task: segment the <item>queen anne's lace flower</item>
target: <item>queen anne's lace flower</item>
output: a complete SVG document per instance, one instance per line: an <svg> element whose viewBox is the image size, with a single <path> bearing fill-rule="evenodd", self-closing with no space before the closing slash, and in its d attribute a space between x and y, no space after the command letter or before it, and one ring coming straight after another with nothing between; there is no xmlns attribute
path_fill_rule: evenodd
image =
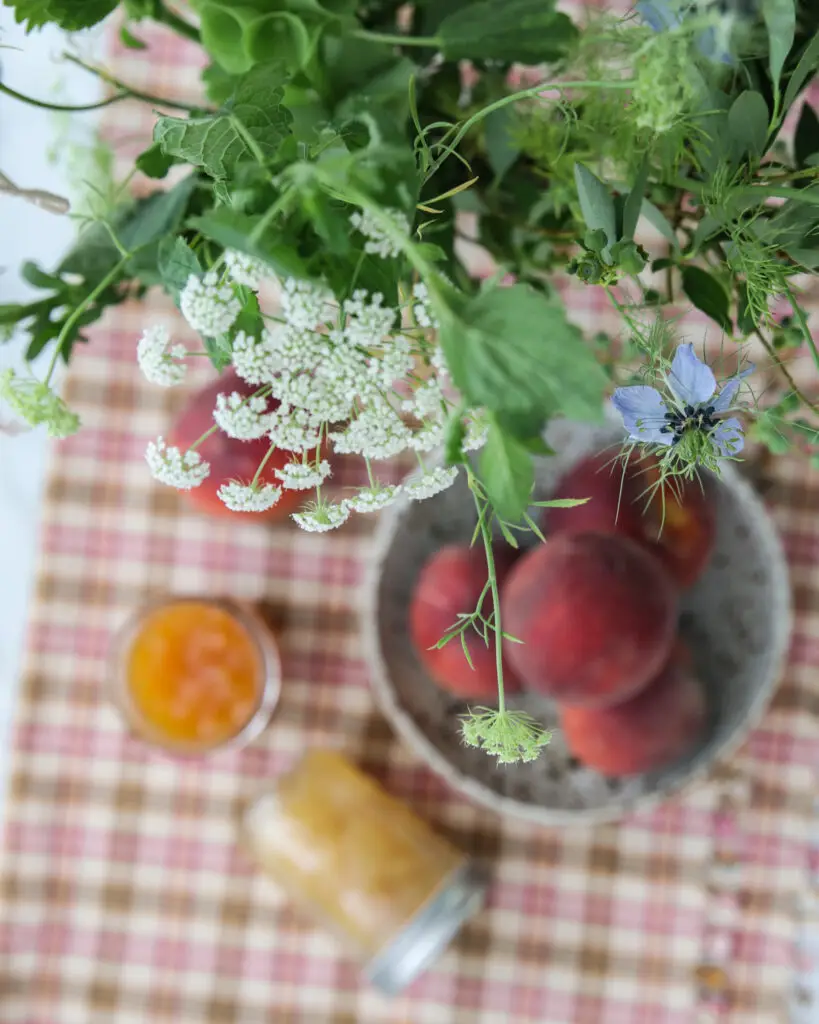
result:
<svg viewBox="0 0 819 1024"><path fill-rule="evenodd" d="M379 348L389 339L396 322L396 310L383 306L384 296L380 293L375 293L369 296L366 290L358 290L353 293L352 298L344 301L343 310L346 317L344 336L349 344L364 349Z"/></svg>
<svg viewBox="0 0 819 1024"><path fill-rule="evenodd" d="M321 503L316 503L299 513L293 513L292 518L301 528L309 532L326 532L337 528L344 524L350 517L351 511L347 503L342 502L341 504Z"/></svg>
<svg viewBox="0 0 819 1024"><path fill-rule="evenodd" d="M241 440L252 440L262 437L268 432L270 425L270 415L267 411L267 400L259 396L244 397L236 391L229 394L218 394L216 408L213 415L215 422L229 437Z"/></svg>
<svg viewBox="0 0 819 1024"><path fill-rule="evenodd" d="M421 452L428 452L437 448L443 443L445 430L444 424L440 422L426 421L420 429L412 433L409 441L409 445L414 451Z"/></svg>
<svg viewBox="0 0 819 1024"><path fill-rule="evenodd" d="M413 313L416 324L420 327L425 328L438 328L439 324L433 312L430 300L427 286L422 282L417 282L413 287L412 293L414 301L413 308Z"/></svg>
<svg viewBox="0 0 819 1024"><path fill-rule="evenodd" d="M354 497L345 499L345 503L350 509L359 513L375 512L387 507L396 500L401 490L401 485L377 485L372 487L359 490Z"/></svg>
<svg viewBox="0 0 819 1024"><path fill-rule="evenodd" d="M240 512L262 512L266 511L275 505L281 497L281 489L270 483L254 486L244 485L234 480L221 486L217 492L218 496L231 511Z"/></svg>
<svg viewBox="0 0 819 1024"><path fill-rule="evenodd" d="M180 295L180 309L185 319L192 328L205 337L216 337L228 331L234 323L241 309L241 303L230 284L221 284L218 275L211 270L202 278L192 273Z"/></svg>
<svg viewBox="0 0 819 1024"><path fill-rule="evenodd" d="M321 422L315 419L307 410L282 404L268 416L268 437L277 448L299 453L319 446Z"/></svg>
<svg viewBox="0 0 819 1024"><path fill-rule="evenodd" d="M234 282L254 290L258 288L262 279L270 274L270 268L261 260L235 250L225 250L224 259L229 275Z"/></svg>
<svg viewBox="0 0 819 1024"><path fill-rule="evenodd" d="M369 211L360 212L356 211L350 217L350 221L353 227L361 233L367 240L364 247L366 253L379 256L385 259L400 255L401 249L385 232L382 226ZM403 235L409 235L410 225L406 216L402 211L395 209L384 209L383 211Z"/></svg>
<svg viewBox="0 0 819 1024"><path fill-rule="evenodd" d="M188 490L198 486L209 476L210 466L196 451L181 452L178 447L168 446L161 436L156 442L150 442L146 450L145 457L150 471L154 478L163 483L181 490Z"/></svg>
<svg viewBox="0 0 819 1024"><path fill-rule="evenodd" d="M170 334L166 325L158 324L145 329L137 345L137 362L144 376L152 383L160 386L169 387L180 384L186 376L186 366L180 362L187 354L184 345L179 344L169 349Z"/></svg>
<svg viewBox="0 0 819 1024"><path fill-rule="evenodd" d="M371 404L349 423L345 431L331 434L336 451L341 454L359 454L368 459L381 460L392 458L408 448L412 434L393 409L385 402Z"/></svg>
<svg viewBox="0 0 819 1024"><path fill-rule="evenodd" d="M248 383L255 385L270 383L281 368L281 363L278 355L271 344L271 332L264 331L260 341L240 330L233 340L232 359L234 368L239 376Z"/></svg>
<svg viewBox="0 0 819 1024"><path fill-rule="evenodd" d="M330 463L324 460L316 464L307 464L292 462L275 471L276 476L282 481L283 488L293 490L310 490L320 486L331 474Z"/></svg>
<svg viewBox="0 0 819 1024"><path fill-rule="evenodd" d="M290 327L303 331L312 331L320 326L330 324L334 316L334 296L329 290L312 282L289 278L284 280L280 297L283 318Z"/></svg>
<svg viewBox="0 0 819 1024"><path fill-rule="evenodd" d="M425 473L417 480L406 484L404 490L408 497L413 500L421 500L429 498L449 488L456 481L458 474L458 467L437 467Z"/></svg>
<svg viewBox="0 0 819 1024"><path fill-rule="evenodd" d="M485 412L478 410L473 410L468 414L465 433L461 447L464 452L479 450L484 447L488 438L489 428Z"/></svg>

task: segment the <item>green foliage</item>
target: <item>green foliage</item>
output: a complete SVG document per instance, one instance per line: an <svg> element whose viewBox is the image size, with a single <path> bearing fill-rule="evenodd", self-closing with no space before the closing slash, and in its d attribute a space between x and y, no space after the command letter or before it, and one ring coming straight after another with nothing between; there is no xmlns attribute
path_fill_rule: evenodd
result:
<svg viewBox="0 0 819 1024"><path fill-rule="evenodd" d="M779 95L780 80L785 61L793 45L796 27L795 0L762 0L762 10L768 36L769 70L776 94Z"/></svg>
<svg viewBox="0 0 819 1024"><path fill-rule="evenodd" d="M480 457L481 480L491 505L502 519L515 523L521 519L530 501L534 482L534 469L531 456L524 444L509 433L493 418L490 422L488 438Z"/></svg>
<svg viewBox="0 0 819 1024"><path fill-rule="evenodd" d="M13 9L17 23L25 23L27 31L49 24L54 24L66 31L77 31L94 26L110 14L118 5L118 0L4 0L4 5Z"/></svg>
<svg viewBox="0 0 819 1024"><path fill-rule="evenodd" d="M685 266L682 275L682 282L685 293L694 306L716 321L723 330L729 332L733 329L729 313L729 298L724 288L714 276L696 265Z"/></svg>
<svg viewBox="0 0 819 1024"><path fill-rule="evenodd" d="M461 7L442 20L437 29L436 37L445 58L450 61L465 59L488 60L534 64L558 60L563 57L577 35L577 30L566 15L554 12L552 0L484 0Z"/></svg>
<svg viewBox="0 0 819 1024"><path fill-rule="evenodd" d="M241 162L254 160L263 165L274 157L290 131L291 115L282 105L283 91L286 74L282 63L260 64L240 79L231 98L217 114L184 119L170 116L159 116L154 131L154 140L165 155L200 168L211 177L218 180L233 176Z"/></svg>

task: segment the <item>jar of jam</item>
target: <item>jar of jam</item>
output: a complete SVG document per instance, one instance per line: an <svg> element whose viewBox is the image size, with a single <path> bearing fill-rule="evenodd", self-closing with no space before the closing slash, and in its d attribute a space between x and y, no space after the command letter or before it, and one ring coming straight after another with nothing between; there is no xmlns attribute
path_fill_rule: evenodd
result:
<svg viewBox="0 0 819 1024"><path fill-rule="evenodd" d="M340 754L332 751L309 750L293 769L251 802L244 815L242 840L256 861L289 895L342 938L346 948L352 947L365 966L365 978L388 995L399 991L428 966L483 903L486 883L481 873L465 855Z"/></svg>
<svg viewBox="0 0 819 1024"><path fill-rule="evenodd" d="M253 610L230 601L193 598L165 598L142 608L127 622L115 641L112 666L113 697L131 730L142 739L175 755L199 755L245 745L265 728L278 700L281 674L277 648L267 628Z"/></svg>

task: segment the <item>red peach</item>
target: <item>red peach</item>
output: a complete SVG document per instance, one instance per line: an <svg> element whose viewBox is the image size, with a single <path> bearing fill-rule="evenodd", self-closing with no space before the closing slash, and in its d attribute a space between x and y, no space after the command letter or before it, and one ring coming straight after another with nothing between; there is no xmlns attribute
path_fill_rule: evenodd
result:
<svg viewBox="0 0 819 1024"><path fill-rule="evenodd" d="M619 533L631 538L659 557L681 587L691 586L702 573L713 549L715 536L715 511L709 495L697 481L676 480L659 489L659 468L656 458L631 454L625 466L609 451L580 460L559 482L553 496L557 498L589 497L584 505L567 509L545 509L543 526L548 533L597 531Z"/></svg>
<svg viewBox="0 0 819 1024"><path fill-rule="evenodd" d="M482 547L451 545L436 552L424 565L415 586L409 612L410 633L418 655L432 679L441 687L463 698L492 698L497 691L496 651L494 636L491 632L489 645L470 627L464 634L472 663L472 668L464 655L460 639L456 637L440 648L434 647L456 622L460 613L471 613L475 608L487 581L485 554ZM517 554L509 545L497 544L492 548L499 582L505 578ZM506 690L519 690L519 684L504 658L504 681ZM484 615L491 612L491 598L488 594L483 601Z"/></svg>
<svg viewBox="0 0 819 1024"><path fill-rule="evenodd" d="M599 533L559 533L516 563L502 590L502 630L522 642L505 641L506 656L523 683L562 702L589 705L610 705L634 695L654 677L668 657L676 626L676 591L665 569L638 544L625 537Z"/></svg>
<svg viewBox="0 0 819 1024"><path fill-rule="evenodd" d="M190 503L196 510L210 515L262 519L282 518L303 504L305 496L303 492L284 490L278 503L266 513L239 513L230 511L217 496L218 488L233 479L249 483L267 453L270 445L267 438L244 441L231 438L218 429L197 448L203 458L210 463L210 474L200 486L184 493ZM258 388L245 382L231 369L193 396L174 423L170 431L169 443L185 450L213 425L213 414L218 393L237 392L243 396L252 395ZM275 472L291 460L292 453L282 450L276 450L266 464L260 480L264 483L280 484ZM269 398L267 407L273 410L279 403Z"/></svg>
<svg viewBox="0 0 819 1024"><path fill-rule="evenodd" d="M703 687L694 674L689 651L677 640L670 660L654 681L634 698L616 706L604 708L562 707L561 724L569 749L583 763L607 776L622 776L651 771L677 760L693 747L703 734L707 723L707 706Z"/></svg>

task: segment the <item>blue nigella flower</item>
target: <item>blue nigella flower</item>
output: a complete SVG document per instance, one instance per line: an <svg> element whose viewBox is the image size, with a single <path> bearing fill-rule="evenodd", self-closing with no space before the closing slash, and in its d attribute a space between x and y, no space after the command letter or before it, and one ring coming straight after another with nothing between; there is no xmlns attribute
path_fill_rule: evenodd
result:
<svg viewBox="0 0 819 1024"><path fill-rule="evenodd" d="M720 457L736 456L744 446L743 426L736 417L718 418L728 411L744 377L753 371L753 366L725 381L718 393L716 380L711 368L698 359L691 344L678 345L667 379L670 395L668 399L651 386L633 386L616 389L611 401L621 415L632 440L644 443L671 446L680 443L684 438L693 437L709 441L712 453Z"/></svg>
<svg viewBox="0 0 819 1024"><path fill-rule="evenodd" d="M637 0L636 9L641 18L656 33L675 29L682 25L686 16L697 15L696 4L670 0ZM696 41L697 48L703 57L716 62L733 64L736 60L726 47L719 45L717 32L714 27L707 27L697 34Z"/></svg>

